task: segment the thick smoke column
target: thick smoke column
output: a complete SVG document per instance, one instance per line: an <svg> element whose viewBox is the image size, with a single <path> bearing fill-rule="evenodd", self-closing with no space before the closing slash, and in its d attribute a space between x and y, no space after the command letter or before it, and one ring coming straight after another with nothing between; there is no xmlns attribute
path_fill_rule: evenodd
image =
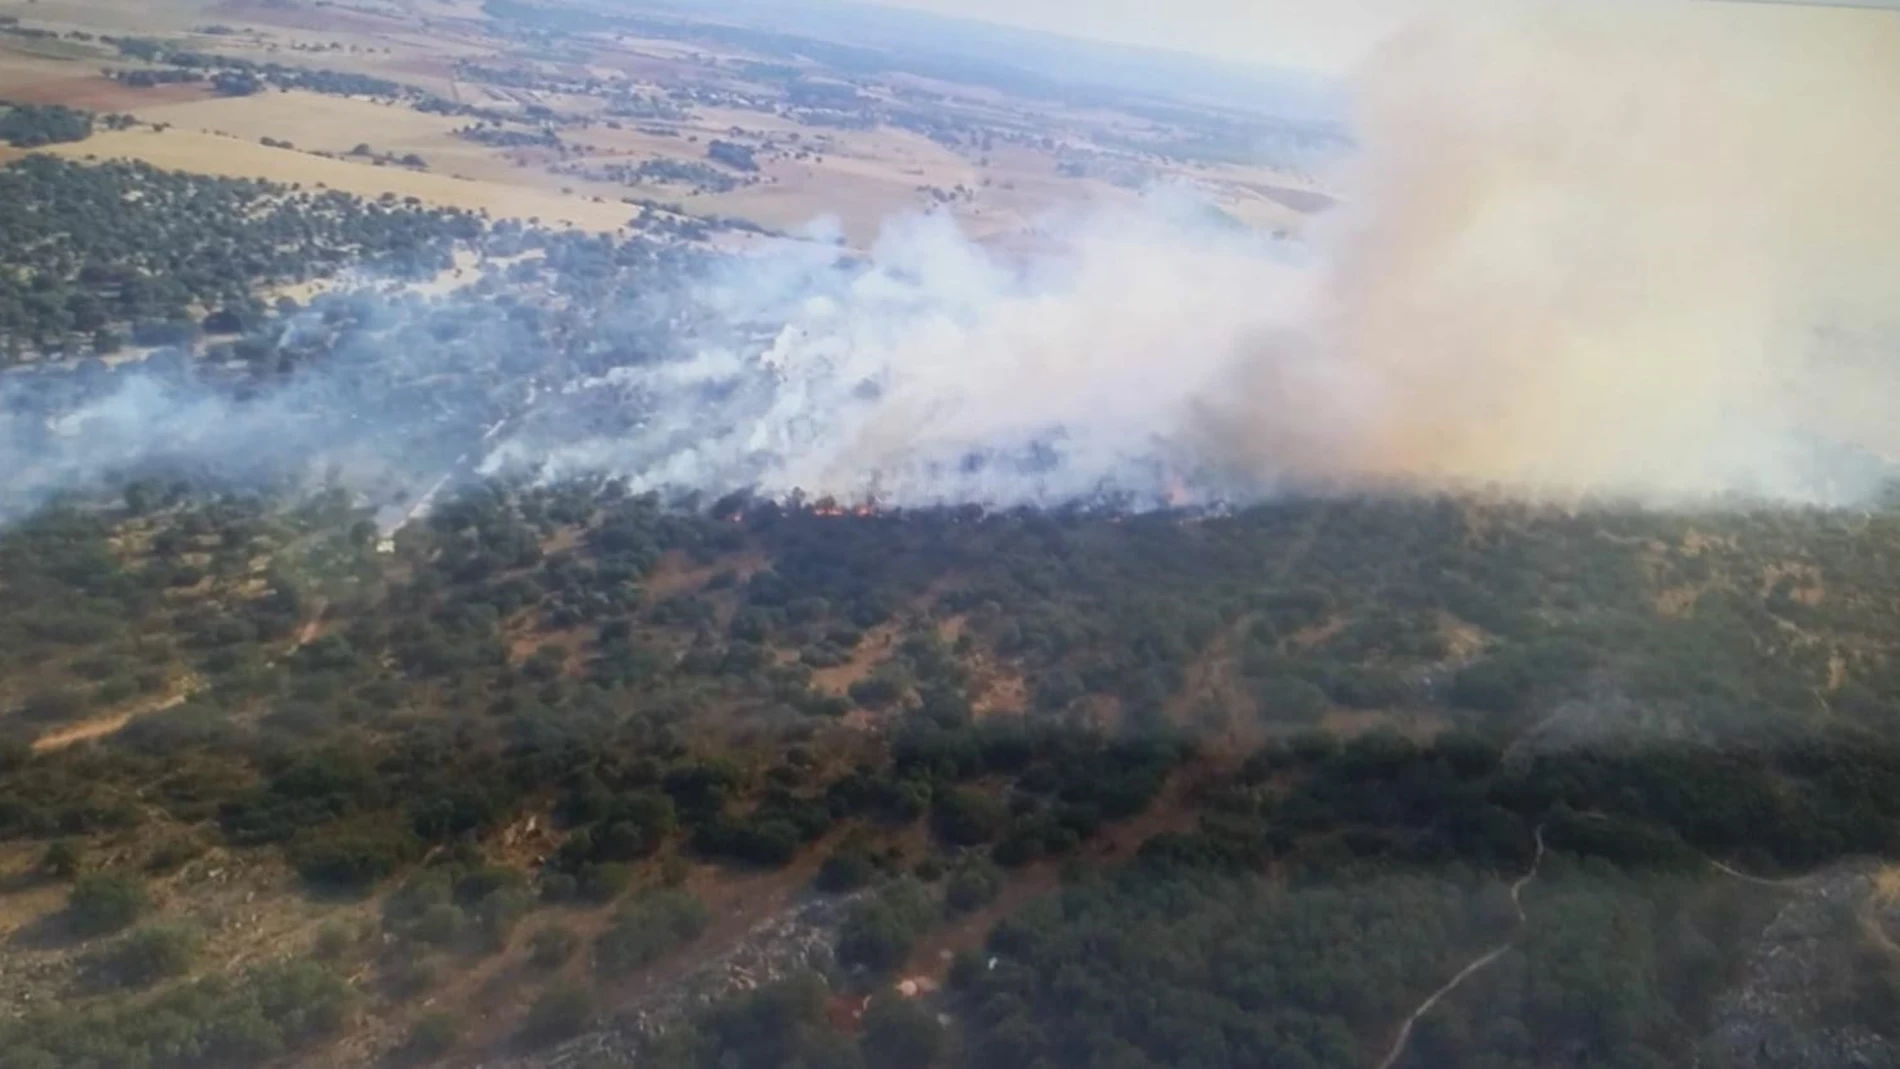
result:
<svg viewBox="0 0 1900 1069"><path fill-rule="evenodd" d="M617 469L641 485L791 491L898 502L1048 503L1108 493L1145 501L1246 496L1289 485L1491 487L1532 494L1604 493L1653 500L1728 494L1836 501L1868 490L1893 447L1884 415L1900 403L1900 372L1890 371L1900 307L1900 122L1900 21L1889 16L1719 5L1526 6L1412 28L1375 56L1356 85L1358 154L1350 165L1347 206L1314 226L1301 267L1280 247L1226 230L1168 200L1146 214L1108 214L1052 226L1055 251L1021 260L971 244L941 220L894 225L863 272L842 274L800 252L766 257L737 270L700 295L721 321L780 325L763 339L709 338L690 360L615 374L627 406L654 413L632 432L561 444L539 435L515 441L495 457Z"/></svg>
<svg viewBox="0 0 1900 1069"><path fill-rule="evenodd" d="M1892 15L1707 4L1612 4L1520 7L1515 16L1416 27L1374 57L1359 83L1357 129L1365 150L1353 163L1352 206L1321 236L1327 279L1302 341L1351 369L1368 391L1366 419L1345 439L1321 439L1291 457L1319 474L1498 484L1533 491L1615 490L1643 496L1739 492L1812 499L1850 492L1853 473L1828 460L1822 442L1892 453L1891 431L1866 417L1900 402L1900 380L1890 370L1900 337L1900 211L1891 176L1900 172L1900 130L1889 110L1900 97L1900 19ZM1274 467L1288 458L1275 409L1285 402L1281 352L1268 350L1243 363L1216 426L1248 465Z"/></svg>

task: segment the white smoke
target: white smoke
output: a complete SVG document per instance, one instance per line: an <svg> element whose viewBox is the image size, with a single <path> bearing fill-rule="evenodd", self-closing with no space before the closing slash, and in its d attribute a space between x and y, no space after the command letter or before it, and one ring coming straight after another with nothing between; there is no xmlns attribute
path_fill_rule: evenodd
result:
<svg viewBox="0 0 1900 1069"><path fill-rule="evenodd" d="M1194 458L1181 450L1181 428L1261 328L1296 316L1303 276L1276 242L1188 214L1183 203L1163 196L1143 211L1094 215L1045 238L1062 248L1023 258L966 240L946 216L903 218L889 227L861 270L840 270L824 248L797 244L735 266L706 285L697 296L739 335L693 347L681 360L617 372L576 388L618 391L627 407L650 414L632 431L561 444L541 438L512 441L490 463L536 459L555 472L606 469L624 474L639 488L751 489L893 503L1048 503L1106 495L1132 496L1151 505Z"/></svg>
<svg viewBox="0 0 1900 1069"><path fill-rule="evenodd" d="M1531 494L1605 493L1654 500L1731 494L1836 501L1870 490L1895 442L1884 415L1900 405L1893 341L1900 336L1900 123L1900 19L1724 6L1611 3L1532 5L1413 28L1376 56L1357 84L1359 154L1350 167L1347 207L1314 228L1303 266L1281 245L1214 224L1171 199L1052 225L1038 252L1013 255L968 241L943 217L893 222L861 272L839 272L806 247L757 258L701 290L699 302L719 322L774 325L767 338L710 337L684 360L619 374L611 384L645 420L629 432L560 443L539 435L510 442L490 464L533 458L555 471L608 468L645 487L743 488L895 503L1052 503L1100 495L1159 501L1255 494L1287 484L1489 486Z"/></svg>
<svg viewBox="0 0 1900 1069"><path fill-rule="evenodd" d="M1342 177L1347 199L1293 243L1251 233L1175 190L1133 207L1074 212L1000 245L971 241L944 215L894 220L865 260L845 265L822 233L728 263L708 278L595 308L559 341L494 307L405 305L243 402L181 374L167 380L132 371L47 426L44 405L12 403L51 379L0 380L0 515L162 460L226 469L239 460L292 468L367 457L374 481L434 487L454 480L487 448L486 468L619 474L638 488L838 497L847 503L1016 505L1110 499L1133 507L1246 500L1290 486L1488 488L1533 495L1603 494L1666 502L1729 495L1834 503L1874 490L1900 452L1900 208L1893 186L1900 171L1900 20L1886 14L1607 0L1589 5L1526 3L1413 27L1375 56L1354 84L1358 151ZM442 325L462 328L480 359L429 343Z"/></svg>

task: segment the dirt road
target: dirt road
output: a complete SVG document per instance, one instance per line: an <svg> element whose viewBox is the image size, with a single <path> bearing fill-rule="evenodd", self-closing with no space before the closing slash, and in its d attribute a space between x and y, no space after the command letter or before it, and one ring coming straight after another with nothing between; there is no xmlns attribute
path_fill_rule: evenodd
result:
<svg viewBox="0 0 1900 1069"><path fill-rule="evenodd" d="M1471 976L1491 964L1514 946L1518 940L1514 938L1491 949L1471 961L1441 987L1427 996L1403 1022L1388 1053L1378 1064L1377 1069L1390 1069L1403 1054L1416 1023L1438 1003ZM1515 910L1520 931L1528 923L1520 899L1521 891L1536 877L1545 853L1543 826L1539 824L1534 833L1536 851L1531 869L1510 886L1510 897Z"/></svg>

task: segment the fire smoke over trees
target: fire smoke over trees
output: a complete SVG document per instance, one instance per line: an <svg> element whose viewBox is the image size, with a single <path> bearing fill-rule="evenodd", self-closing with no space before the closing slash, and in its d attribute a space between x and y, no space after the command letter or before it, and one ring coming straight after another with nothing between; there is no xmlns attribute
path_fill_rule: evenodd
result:
<svg viewBox="0 0 1900 1069"><path fill-rule="evenodd" d="M121 370L112 390L47 428L39 410L0 406L0 462L19 475L8 499L85 486L155 459L210 466L233 459L322 466L408 438L405 427L473 430L440 450L461 470L608 471L643 489L830 495L848 503L1017 505L1111 499L1128 506L1248 500L1289 488L1485 488L1566 499L1582 492L1656 503L1733 496L1848 502L1875 489L1900 446L1887 414L1900 406L1900 212L1891 189L1900 168L1900 20L1889 14L1739 5L1614 3L1470 9L1411 25L1372 57L1352 82L1357 150L1342 166L1343 204L1291 241L1250 233L1178 191L1157 191L1138 209L1088 211L1050 220L1038 252L1011 255L970 242L943 216L895 220L866 262L841 268L830 244L807 241L713 264L683 286L590 282L615 261L660 261L568 238L549 263L558 312L489 300L308 316L348 342L349 360L290 359L291 322L263 348L292 372L241 404L183 377ZM391 365L439 359L445 375L411 374L406 392L375 388L378 347ZM415 463L418 488L442 482L445 462ZM444 381L468 396L445 402Z"/></svg>
<svg viewBox="0 0 1900 1069"><path fill-rule="evenodd" d="M1900 376L1883 357L1900 339L1900 215L1890 185L1900 166L1900 130L1886 112L1900 95L1900 21L1885 15L1717 5L1528 6L1412 26L1371 59L1356 83L1358 152L1348 165L1347 206L1319 223L1299 254L1228 231L1168 201L1146 215L1102 214L1062 227L1068 250L1024 266L964 242L946 223L907 221L888 232L868 272L845 279L785 256L740 268L706 296L735 312L788 323L757 358L711 344L694 359L618 379L665 416L630 436L557 445L516 443L508 455L547 455L557 467L615 467L648 485L750 486L906 502L1047 502L1104 492L1158 500L1181 478L1202 497L1253 495L1287 485L1489 487L1539 494L1601 493L1650 500L1729 494L1808 500L1846 500L1871 488L1896 443L1882 416L1900 401Z"/></svg>

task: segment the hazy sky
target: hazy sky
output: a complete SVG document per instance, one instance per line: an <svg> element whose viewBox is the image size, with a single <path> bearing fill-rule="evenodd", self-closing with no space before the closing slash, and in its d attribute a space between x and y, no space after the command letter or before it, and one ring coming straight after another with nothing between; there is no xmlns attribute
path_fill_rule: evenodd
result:
<svg viewBox="0 0 1900 1069"><path fill-rule="evenodd" d="M1542 5L1555 8L1590 9L1602 0L869 0L874 3L967 17L1075 36L1159 47L1337 75L1347 72L1398 28L1427 16L1448 16L1482 26L1507 9ZM1673 9L1691 9L1698 22L1814 24L1857 20L1875 28L1889 26L1900 0L1791 0L1715 3L1710 0L1622 0L1608 4L1623 17L1632 9L1666 15ZM1878 11L1848 9L1881 7Z"/></svg>
<svg viewBox="0 0 1900 1069"><path fill-rule="evenodd" d="M873 0L879 3L981 19L1078 36L1154 46L1331 73L1341 73L1409 14L1436 6L1421 0L1051 0Z"/></svg>

